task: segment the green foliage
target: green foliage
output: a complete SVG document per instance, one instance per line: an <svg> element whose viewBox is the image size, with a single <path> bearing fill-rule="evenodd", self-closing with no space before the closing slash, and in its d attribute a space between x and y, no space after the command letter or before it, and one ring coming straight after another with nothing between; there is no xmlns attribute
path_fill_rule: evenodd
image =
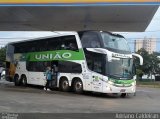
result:
<svg viewBox="0 0 160 119"><path fill-rule="evenodd" d="M141 76L145 73L140 69L136 69L136 74L139 76Z"/></svg>
<svg viewBox="0 0 160 119"><path fill-rule="evenodd" d="M160 56L160 52L154 52L152 53L156 55L156 56Z"/></svg>
<svg viewBox="0 0 160 119"><path fill-rule="evenodd" d="M6 58L6 47L1 47L0 50L0 62L4 62Z"/></svg>
<svg viewBox="0 0 160 119"><path fill-rule="evenodd" d="M150 54L144 49L140 49L137 53L141 55L143 58L143 65L141 66L137 66L137 74L139 77L142 73L143 71L143 74L160 74L160 60L157 56L157 53ZM136 58L136 62L140 62L137 60Z"/></svg>

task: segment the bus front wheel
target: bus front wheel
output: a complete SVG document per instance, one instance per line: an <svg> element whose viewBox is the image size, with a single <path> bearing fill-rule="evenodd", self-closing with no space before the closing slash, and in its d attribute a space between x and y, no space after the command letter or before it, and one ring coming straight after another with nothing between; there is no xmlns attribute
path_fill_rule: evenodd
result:
<svg viewBox="0 0 160 119"><path fill-rule="evenodd" d="M81 94L83 91L83 85L82 81L78 79L79 80L75 80L73 85L73 89L75 93Z"/></svg>
<svg viewBox="0 0 160 119"><path fill-rule="evenodd" d="M124 98L128 95L126 93L122 93L121 96L123 98Z"/></svg>
<svg viewBox="0 0 160 119"><path fill-rule="evenodd" d="M67 79L66 78L62 78L60 82L60 90L65 92L69 91L69 83Z"/></svg>

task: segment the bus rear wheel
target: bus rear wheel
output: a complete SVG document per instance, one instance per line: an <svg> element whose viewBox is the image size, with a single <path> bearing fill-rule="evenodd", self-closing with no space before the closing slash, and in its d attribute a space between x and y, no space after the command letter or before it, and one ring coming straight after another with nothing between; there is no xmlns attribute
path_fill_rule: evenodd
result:
<svg viewBox="0 0 160 119"><path fill-rule="evenodd" d="M18 75L17 75L15 76L14 77L14 82L15 86L20 86L20 81Z"/></svg>
<svg viewBox="0 0 160 119"><path fill-rule="evenodd" d="M21 80L22 86L27 86L27 80L26 76L22 76Z"/></svg>
<svg viewBox="0 0 160 119"><path fill-rule="evenodd" d="M65 92L69 91L69 83L67 79L66 78L62 78L64 79L61 79L60 84L60 90Z"/></svg>
<svg viewBox="0 0 160 119"><path fill-rule="evenodd" d="M83 84L81 80L79 79L77 80L75 80L73 84L73 89L75 93L80 94L83 92Z"/></svg>

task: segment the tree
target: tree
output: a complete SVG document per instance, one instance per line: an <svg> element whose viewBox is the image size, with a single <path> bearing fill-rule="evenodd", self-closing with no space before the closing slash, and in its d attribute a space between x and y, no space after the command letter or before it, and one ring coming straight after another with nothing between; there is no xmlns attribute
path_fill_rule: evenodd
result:
<svg viewBox="0 0 160 119"><path fill-rule="evenodd" d="M150 55L149 54L145 49L141 48L140 51L139 49L137 53L141 55L143 58L143 65L141 66L138 65L137 69L138 67L138 69L143 71L144 74L148 74L150 70L150 65L151 67L150 62ZM137 60L136 61L137 63ZM138 62L139 62L139 61L138 60Z"/></svg>
<svg viewBox="0 0 160 119"><path fill-rule="evenodd" d="M136 74L138 79L141 80L144 73L142 70L137 68L136 70Z"/></svg>
<svg viewBox="0 0 160 119"><path fill-rule="evenodd" d="M157 56L158 53L149 54L146 50L142 48L143 49L138 50L138 52L137 53L141 55L143 58L143 65L141 66L137 66L138 71L137 74L137 75L142 76L141 74L143 73L148 75L157 74L158 73L159 75L160 71L160 60ZM136 62L138 62L137 59Z"/></svg>
<svg viewBox="0 0 160 119"><path fill-rule="evenodd" d="M1 47L0 50L0 62L4 62L6 58L6 47Z"/></svg>
<svg viewBox="0 0 160 119"><path fill-rule="evenodd" d="M153 68L155 74L160 74L160 58L157 57L160 56L160 52L155 52L150 56L152 56L152 60Z"/></svg>
<svg viewBox="0 0 160 119"><path fill-rule="evenodd" d="M156 55L156 56L160 56L160 52L154 52L152 53Z"/></svg>

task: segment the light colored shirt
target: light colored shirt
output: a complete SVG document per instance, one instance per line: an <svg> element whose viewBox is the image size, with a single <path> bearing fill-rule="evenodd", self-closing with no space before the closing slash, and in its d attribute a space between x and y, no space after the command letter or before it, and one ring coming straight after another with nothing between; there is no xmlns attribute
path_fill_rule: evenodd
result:
<svg viewBox="0 0 160 119"><path fill-rule="evenodd" d="M45 72L46 76L46 80L52 80L52 72L49 70L48 70Z"/></svg>

